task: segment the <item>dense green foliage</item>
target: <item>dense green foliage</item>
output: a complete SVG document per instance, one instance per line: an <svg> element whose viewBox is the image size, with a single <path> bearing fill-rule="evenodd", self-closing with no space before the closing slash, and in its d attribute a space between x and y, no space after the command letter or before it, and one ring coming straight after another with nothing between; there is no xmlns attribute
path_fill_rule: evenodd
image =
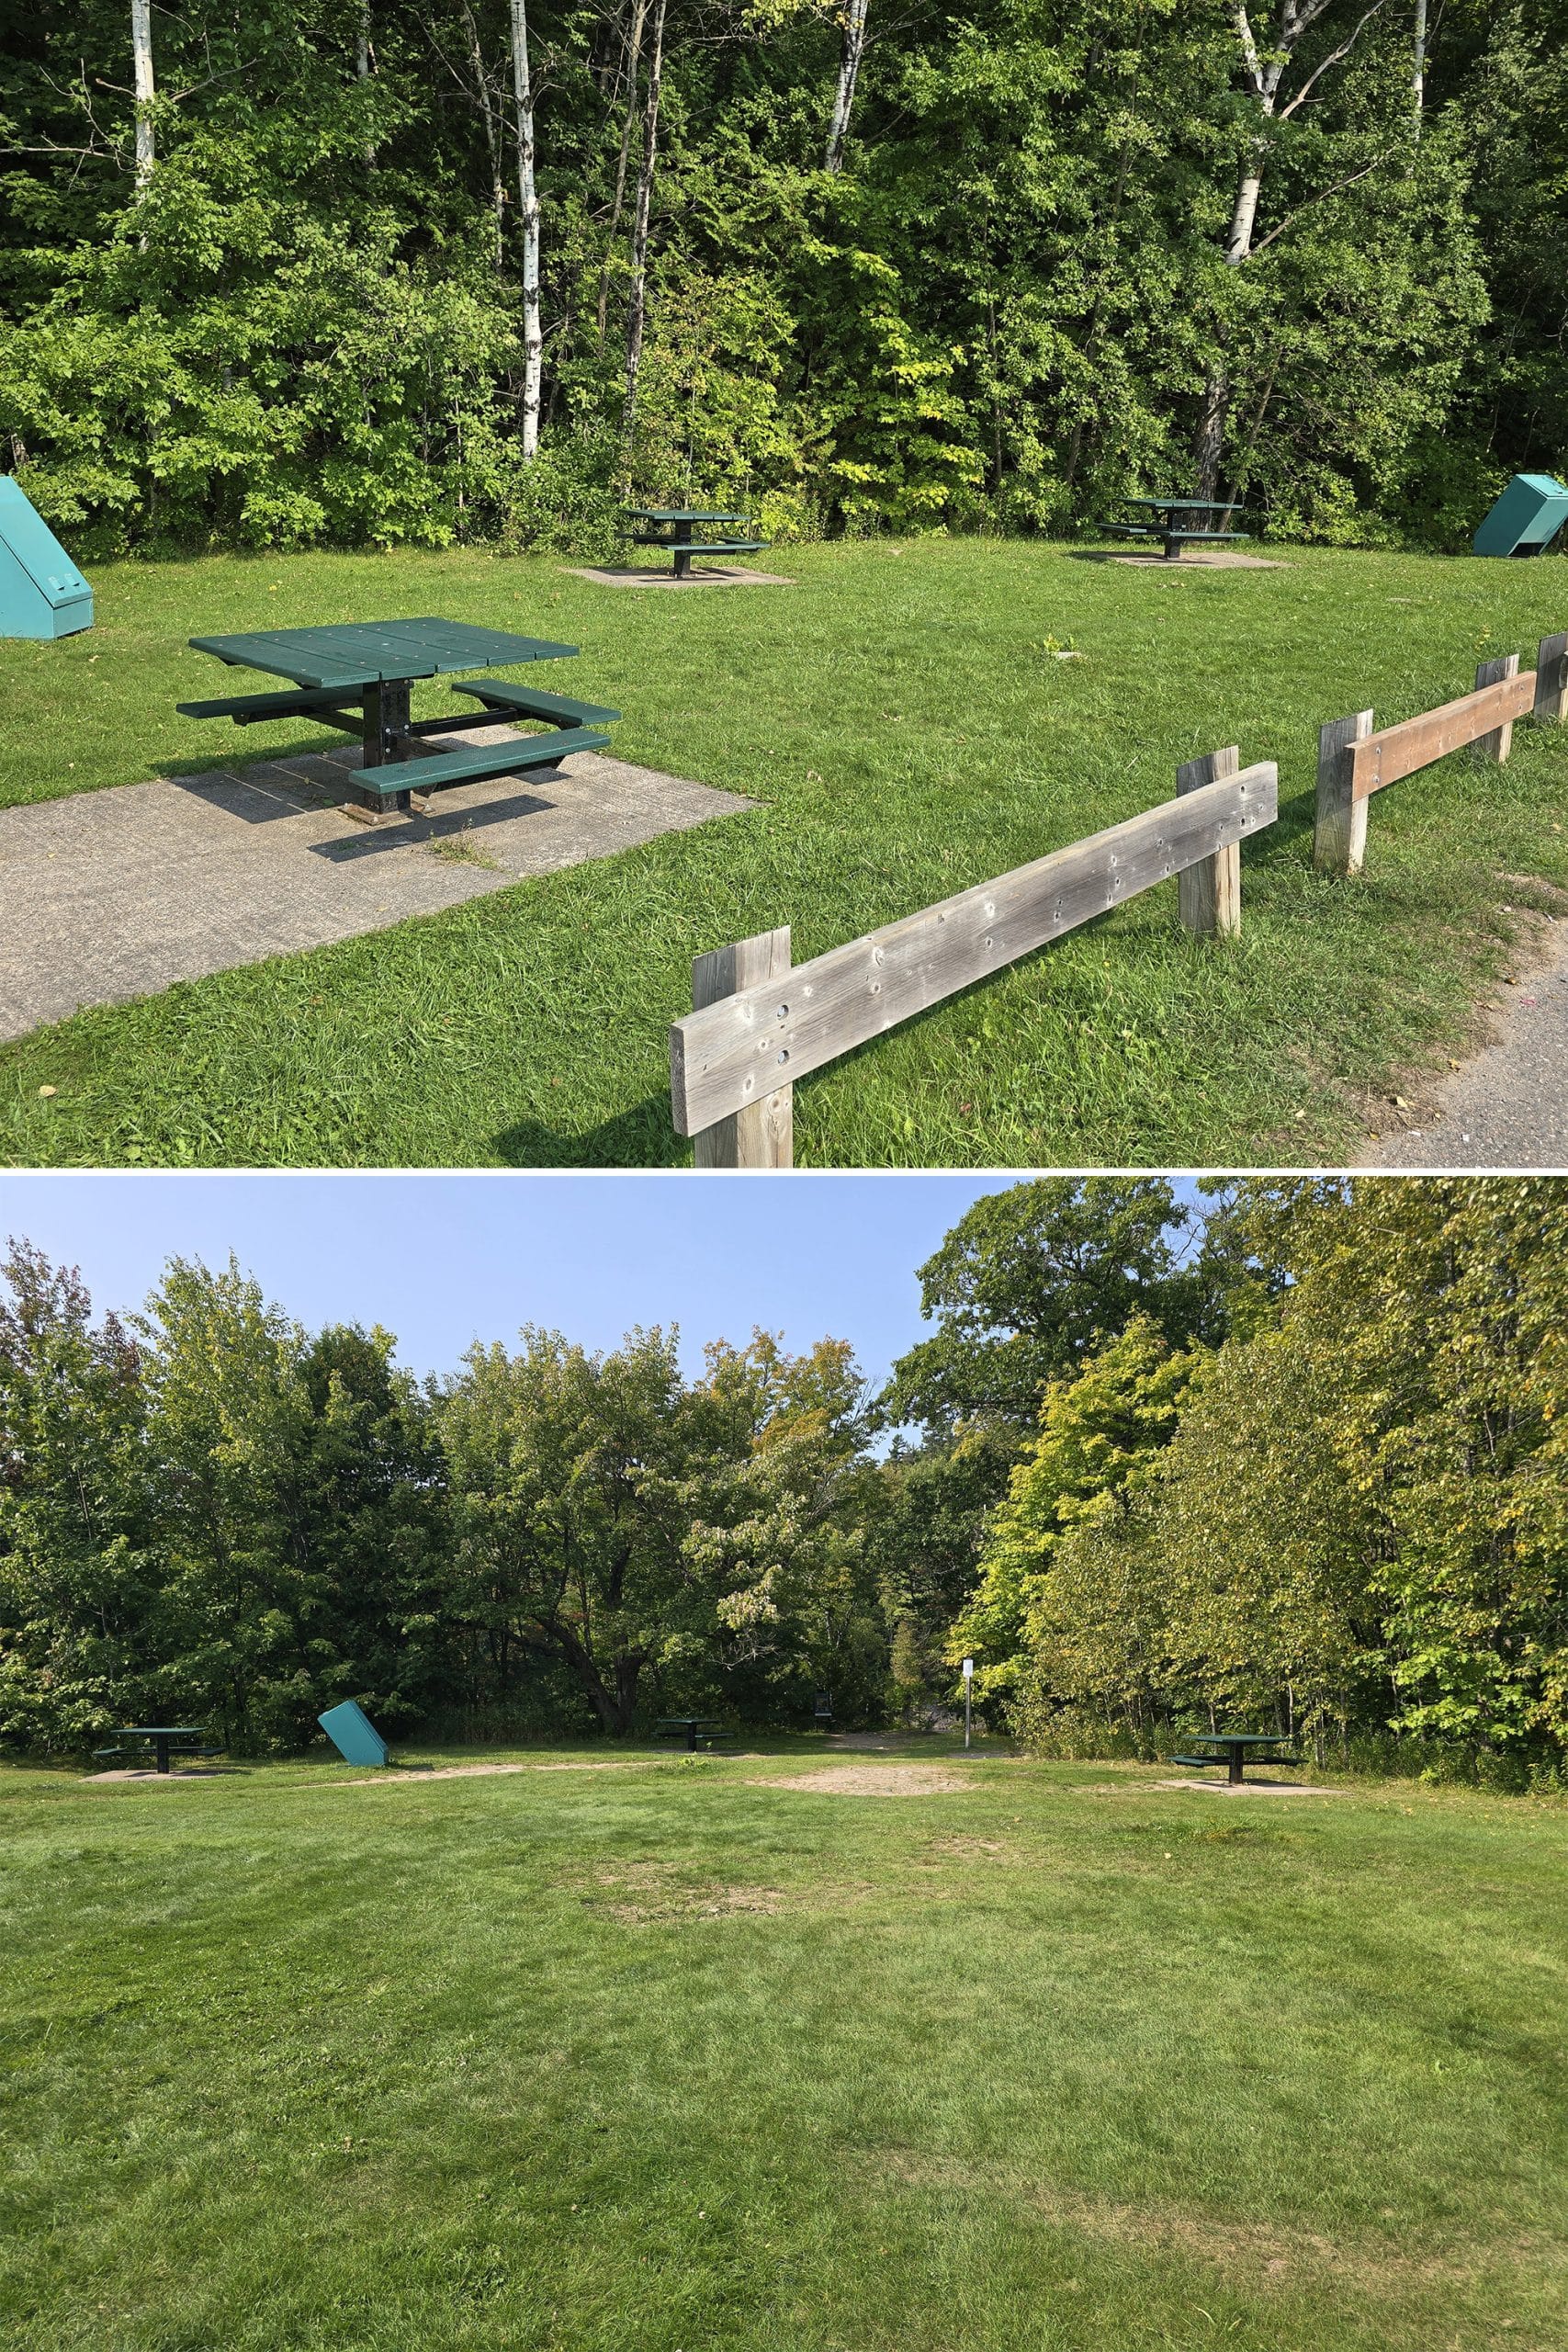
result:
<svg viewBox="0 0 1568 2352"><path fill-rule="evenodd" d="M472 1352L457 1374L421 1387L397 1369L387 1333L298 1329L241 1274L174 1262L141 1317L95 1323L80 1282L15 1244L0 1326L0 1741L23 1749L77 1750L128 1713L209 1719L237 1747L290 1749L335 1699L362 1698L391 1725L627 1736L675 1706L780 1724L807 1723L824 1688L843 1723L939 1719L971 1654L983 1707L1040 1747L1148 1751L1173 1730L1248 1716L1335 1747L1395 1739L1455 1769L1555 1778L1568 1757L1568 1185L1562 1180L1328 1180L1217 1186L1200 1221L1157 1180L1051 1178L982 1200L923 1269L936 1334L905 1359L873 1410L842 1341L790 1357L767 1335L709 1348L700 1377L682 1374L671 1333L638 1330L602 1358L542 1330ZM964 1366L973 1408L947 1395L878 1460L874 1426L897 1420L932 1365ZM1016 1385L1024 1340L1043 1349L1032 1408Z"/></svg>
<svg viewBox="0 0 1568 2352"><path fill-rule="evenodd" d="M8 10L0 177L0 433L28 489L86 554L179 545L441 544L456 537L605 548L617 489L761 501L767 529L1066 528L1100 514L1109 493L1190 478L1204 401L1217 390L1222 473L1286 534L1457 542L1514 467L1564 462L1568 403L1552 249L1564 234L1562 60L1548 0L1472 0L1436 12L1422 109L1413 106L1409 0L1280 0L1258 12L1256 74L1225 0L1025 0L886 16L873 0L840 169L827 156L847 14L834 0L540 1L529 11L542 248L543 441L523 464L525 243L508 8L491 0L280 0L240 13L211 0L152 16L152 94L139 112L149 152L137 170L129 0L42 0ZM649 209L647 329L629 406L639 198ZM663 51L656 120L649 107L655 48Z"/></svg>
<svg viewBox="0 0 1568 2352"><path fill-rule="evenodd" d="M1224 1216L1283 1261L1289 1278L1273 1310L1213 1350L1174 1355L1146 1322L1136 1322L1046 1391L1039 1425L988 1527L976 1595L951 1638L987 1657L993 1687L1015 1692L1014 1722L1037 1742L1124 1737L1145 1749L1171 1724L1259 1720L1322 1742L1382 1730L1488 1758L1504 1774L1560 1770L1568 1747L1568 1462L1562 1419L1568 1394L1568 1201L1561 1180L1325 1182L1258 1202L1244 1188Z"/></svg>

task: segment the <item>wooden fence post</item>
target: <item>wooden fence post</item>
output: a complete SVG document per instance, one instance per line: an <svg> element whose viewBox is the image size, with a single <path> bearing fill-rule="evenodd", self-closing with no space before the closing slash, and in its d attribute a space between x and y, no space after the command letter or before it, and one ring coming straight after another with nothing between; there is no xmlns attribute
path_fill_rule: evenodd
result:
<svg viewBox="0 0 1568 2352"><path fill-rule="evenodd" d="M1509 721L1491 732L1476 739L1474 750L1480 760L1501 763L1508 758L1511 749L1513 723ZM1518 675L1519 655L1514 654L1492 658L1477 666L1475 681L1477 690Z"/></svg>
<svg viewBox="0 0 1568 2352"><path fill-rule="evenodd" d="M1204 936L1236 936L1241 931L1241 887L1240 845L1238 842L1224 846L1212 856L1180 871L1178 876L1179 918L1193 933ZM1225 747L1179 766L1175 784L1178 797L1240 773L1239 746Z"/></svg>
<svg viewBox="0 0 1568 2352"><path fill-rule="evenodd" d="M1328 723L1320 728L1314 850L1314 866L1324 875L1348 876L1361 872L1365 852L1368 802L1353 797L1352 745L1372 733L1373 713L1369 709Z"/></svg>
<svg viewBox="0 0 1568 2352"><path fill-rule="evenodd" d="M793 1085L786 1085L693 1135L694 1164L697 1169L788 1169L793 1167ZM698 956L693 966L693 1009L697 1012L720 1000L771 979L784 980L791 967L791 933L788 925Z"/></svg>
<svg viewBox="0 0 1568 2352"><path fill-rule="evenodd" d="M1538 651L1533 716L1538 720L1561 721L1568 718L1568 631L1540 640Z"/></svg>

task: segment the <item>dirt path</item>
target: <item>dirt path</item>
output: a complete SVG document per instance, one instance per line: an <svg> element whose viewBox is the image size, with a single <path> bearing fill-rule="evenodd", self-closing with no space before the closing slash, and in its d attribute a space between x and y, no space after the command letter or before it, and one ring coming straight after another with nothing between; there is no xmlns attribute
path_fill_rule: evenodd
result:
<svg viewBox="0 0 1568 2352"><path fill-rule="evenodd" d="M1413 1123L1370 1141L1363 1165L1389 1169L1568 1169L1568 919L1542 924L1543 960L1532 960L1515 986L1502 985L1484 1008L1494 1019L1495 1035L1449 1077L1432 1081L1410 1114Z"/></svg>
<svg viewBox="0 0 1568 2352"><path fill-rule="evenodd" d="M9 916L0 945L0 1038L17 1037L79 1009L162 991L175 982L378 930L507 888L521 878L583 863L754 805L739 796L586 752L526 780L495 779L443 792L427 816L367 830L342 813L356 749L91 792L0 811L0 891ZM495 730L442 739L450 744L496 742Z"/></svg>

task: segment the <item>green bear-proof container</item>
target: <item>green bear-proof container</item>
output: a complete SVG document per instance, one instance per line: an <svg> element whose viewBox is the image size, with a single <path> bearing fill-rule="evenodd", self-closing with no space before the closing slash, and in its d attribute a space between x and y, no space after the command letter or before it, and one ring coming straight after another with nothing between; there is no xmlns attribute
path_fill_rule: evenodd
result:
<svg viewBox="0 0 1568 2352"><path fill-rule="evenodd" d="M0 637L48 639L77 632L93 626L93 593L87 582L13 478L0 475Z"/></svg>
<svg viewBox="0 0 1568 2352"><path fill-rule="evenodd" d="M1548 474L1518 474L1513 478L1483 521L1472 541L1472 553L1481 556L1515 557L1541 553L1568 520L1568 486Z"/></svg>

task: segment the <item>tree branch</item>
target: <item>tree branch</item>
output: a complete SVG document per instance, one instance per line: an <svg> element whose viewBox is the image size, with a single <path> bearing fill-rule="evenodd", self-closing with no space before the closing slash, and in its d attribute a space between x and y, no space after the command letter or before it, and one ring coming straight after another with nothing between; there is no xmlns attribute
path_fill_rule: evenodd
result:
<svg viewBox="0 0 1568 2352"><path fill-rule="evenodd" d="M1382 10L1385 0L1372 0L1372 4L1365 12L1341 46L1321 61L1291 100L1279 110L1279 120L1287 119L1304 100L1319 78L1333 66L1348 56L1365 26Z"/></svg>
<svg viewBox="0 0 1568 2352"><path fill-rule="evenodd" d="M1249 258L1254 258L1285 232L1288 227L1305 211L1325 201L1368 176L1386 160L1386 153L1381 153L1363 168L1310 198L1286 215L1277 226L1253 245Z"/></svg>

